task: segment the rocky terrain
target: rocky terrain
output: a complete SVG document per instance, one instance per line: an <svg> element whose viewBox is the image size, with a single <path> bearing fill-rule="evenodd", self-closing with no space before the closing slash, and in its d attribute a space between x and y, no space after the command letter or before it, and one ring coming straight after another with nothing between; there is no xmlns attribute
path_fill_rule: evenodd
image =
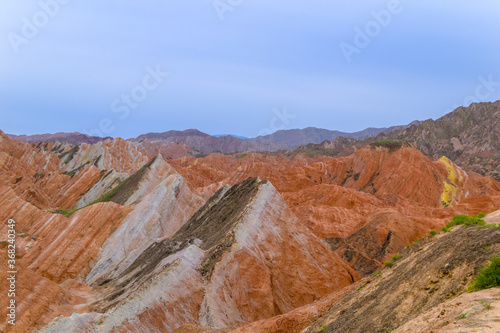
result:
<svg viewBox="0 0 500 333"><path fill-rule="evenodd" d="M439 151L420 149L420 140L389 140L373 142L344 138L283 153L256 152L200 154L200 149L175 140L181 135L206 138L198 132L129 140L107 139L92 143L44 142L31 144L15 140L0 132L0 218L16 220L17 318L16 327L6 323L7 298L0 298L0 332L301 332L405 332L477 330L497 325L498 289L466 294L467 287L483 265L500 251L500 232L495 228L460 227L428 237L430 230L441 230L455 215L487 213L486 223L500 223L500 184L492 178L460 166L461 154L439 156ZM463 147L483 144L476 150L463 148L464 153L473 153L494 145L494 133L480 139L458 136ZM7 224L0 224L0 257L7 258ZM417 124L395 133L413 133L424 124ZM382 267L397 253L401 254L391 267ZM8 284L0 283L0 294L7 295ZM5 282L7 270L0 270L0 279ZM487 107L474 118L492 112ZM456 319L464 311L468 313L464 318Z"/></svg>

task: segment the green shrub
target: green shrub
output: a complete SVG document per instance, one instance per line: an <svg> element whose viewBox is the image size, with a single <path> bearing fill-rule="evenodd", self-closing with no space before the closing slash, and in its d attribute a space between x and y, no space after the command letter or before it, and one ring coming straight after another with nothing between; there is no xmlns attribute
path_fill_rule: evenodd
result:
<svg viewBox="0 0 500 333"><path fill-rule="evenodd" d="M393 261L388 261L384 263L384 266L387 267L392 267L393 265Z"/></svg>
<svg viewBox="0 0 500 333"><path fill-rule="evenodd" d="M401 148L406 142L405 141L385 140L381 140L383 141L378 141L371 144L371 147L383 147L387 148L391 151L397 150Z"/></svg>
<svg viewBox="0 0 500 333"><path fill-rule="evenodd" d="M431 230L429 234L431 236L433 236L437 234L437 231L433 230Z"/></svg>
<svg viewBox="0 0 500 333"><path fill-rule="evenodd" d="M498 229L499 227L498 228L497 224L493 223L494 224L490 224L478 225L476 229L478 230L490 228L494 228Z"/></svg>
<svg viewBox="0 0 500 333"><path fill-rule="evenodd" d="M444 227L440 230L444 232L449 232L450 230L446 227Z"/></svg>
<svg viewBox="0 0 500 333"><path fill-rule="evenodd" d="M71 217L78 209L64 209L60 208L58 209L49 211L52 213L61 214L65 216L67 218Z"/></svg>
<svg viewBox="0 0 500 333"><path fill-rule="evenodd" d="M481 212L481 214L480 212L477 216L482 219L482 218L486 217L486 214Z"/></svg>
<svg viewBox="0 0 500 333"><path fill-rule="evenodd" d="M326 324L324 325L323 325L319 332L325 332L328 327Z"/></svg>
<svg viewBox="0 0 500 333"><path fill-rule="evenodd" d="M392 257L392 261L396 261L402 258L402 254L398 253L399 254L396 254Z"/></svg>
<svg viewBox="0 0 500 333"><path fill-rule="evenodd" d="M465 312L461 313L458 317L457 315L456 319L462 319L466 317L467 313Z"/></svg>
<svg viewBox="0 0 500 333"><path fill-rule="evenodd" d="M485 289L488 289L493 287L500 286L500 257L495 256L491 259L491 263L487 265L481 270L472 283L469 287L469 291L477 291Z"/></svg>
<svg viewBox="0 0 500 333"><path fill-rule="evenodd" d="M481 218L485 216L484 212L479 214L471 216L468 216L464 214L460 215L457 215L453 217L452 221L446 224L446 228L451 228L457 225L464 225L467 227L471 227L469 226L476 225L480 226L486 224L486 222Z"/></svg>

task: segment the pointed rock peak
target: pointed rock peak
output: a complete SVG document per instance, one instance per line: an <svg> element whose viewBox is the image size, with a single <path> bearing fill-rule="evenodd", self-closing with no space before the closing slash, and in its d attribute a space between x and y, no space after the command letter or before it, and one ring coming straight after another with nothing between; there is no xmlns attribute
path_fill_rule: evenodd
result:
<svg viewBox="0 0 500 333"><path fill-rule="evenodd" d="M160 152L159 154L155 156L155 159L165 161L165 160Z"/></svg>
<svg viewBox="0 0 500 333"><path fill-rule="evenodd" d="M209 275L216 261L233 242L234 236L231 232L236 224L244 217L246 209L256 196L260 188L268 181L262 181L254 176L229 188L223 187L178 230L172 237L151 245L136 260L124 273L126 275L133 271L141 272L140 276L147 276L153 272L158 264L166 257L180 251L197 242L200 248L208 253L205 257L211 259L205 261L201 270L202 275ZM133 273L130 278L136 279Z"/></svg>
<svg viewBox="0 0 500 333"><path fill-rule="evenodd" d="M110 138L106 140L103 141L105 142L109 142L114 141L115 143L124 144L128 144L128 142L122 138L121 137L117 137L115 138Z"/></svg>
<svg viewBox="0 0 500 333"><path fill-rule="evenodd" d="M224 187L217 192L208 201L177 233L175 237L182 238L194 237L203 241L202 249L208 250L218 244L241 218L244 211L256 196L259 190L267 181L262 181L257 177L251 177L229 188Z"/></svg>
<svg viewBox="0 0 500 333"><path fill-rule="evenodd" d="M4 140L4 139L8 139L7 135L2 131L0 129L0 142Z"/></svg>
<svg viewBox="0 0 500 333"><path fill-rule="evenodd" d="M151 183L151 179L161 180L164 175L170 172L171 168L169 165L160 158L155 157L128 178L127 178L112 189L104 194L101 198L97 199L98 202L107 201L111 201L121 205L127 205L133 202L132 198L136 199L141 195L137 192L144 192L144 183ZM155 173L159 173L157 177L155 177ZM161 166L165 166L165 168L160 169Z"/></svg>

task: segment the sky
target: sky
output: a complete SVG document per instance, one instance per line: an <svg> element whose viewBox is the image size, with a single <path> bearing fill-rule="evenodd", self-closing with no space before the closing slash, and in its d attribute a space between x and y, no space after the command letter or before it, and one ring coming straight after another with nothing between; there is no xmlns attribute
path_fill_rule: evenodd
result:
<svg viewBox="0 0 500 333"><path fill-rule="evenodd" d="M388 0L331 1L315 0L296 2L277 0L152 0L146 1L118 0L110 1L44 0L36 1L2 0L0 4L0 130L10 134L34 134L76 131L93 135L129 138L146 133L195 128L210 134L231 134L253 137L284 129L315 127L351 132L370 127L384 127L409 123L414 120L436 119L462 105L500 99L500 37L500 4L497 0L469 1Z"/></svg>

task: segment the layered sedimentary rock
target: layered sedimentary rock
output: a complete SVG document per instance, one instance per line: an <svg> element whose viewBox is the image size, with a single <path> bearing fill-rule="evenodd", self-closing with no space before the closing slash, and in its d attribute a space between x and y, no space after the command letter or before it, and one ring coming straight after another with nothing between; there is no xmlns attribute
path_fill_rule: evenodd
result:
<svg viewBox="0 0 500 333"><path fill-rule="evenodd" d="M16 220L16 262L18 271L17 282L19 289L15 298L19 306L16 327L6 326L2 319L0 329L15 332L30 332L45 325L59 315L69 316L76 311L84 311L90 302L95 300L93 289L82 283L98 261L103 244L113 240L112 236L124 222L140 231L135 240L127 233L127 243L137 251L141 245L146 247L159 238L173 234L203 203L202 199L188 188L181 177L159 156L149 162L141 157L141 162L119 157L127 151L117 150L120 145L107 142L110 150L102 153L111 155L107 159L116 161L111 163L126 170L140 169L131 176L111 170L102 170L81 158L77 168L69 171L64 159L69 157L72 146L58 143L30 145L12 140L0 133L0 202L2 206L0 217L1 221ZM7 253L6 226L3 222L0 227L0 248L3 259ZM5 312L7 298L2 298L0 315L6 319ZM0 288L1 293L7 295L6 283L1 283Z"/></svg>
<svg viewBox="0 0 500 333"><path fill-rule="evenodd" d="M344 261L334 254L295 217L279 194L269 182L251 178L230 188L224 187L210 200L178 231L171 237L152 244L120 275L112 280L103 282L96 290L103 294L102 300L95 303L90 310L101 314L89 324L89 328L101 331L130 331L167 332L185 324L202 324L217 328L234 327L257 320L284 313L314 301L357 280L359 276ZM58 320L49 327L54 330L60 325L65 325L68 321ZM293 265L294 270L287 269Z"/></svg>
<svg viewBox="0 0 500 333"><path fill-rule="evenodd" d="M91 145L85 143L75 146L62 157L62 163L66 164L66 169L69 171L77 169L83 165L90 164L94 165L102 170L108 170L113 169L119 172L124 172L130 174L140 169L146 163L151 159L144 151L132 144L118 137L117 139L101 141L95 144Z"/></svg>
<svg viewBox="0 0 500 333"><path fill-rule="evenodd" d="M88 283L97 283L116 278L135 261L140 254L156 240L172 236L194 213L197 209L203 205L203 200L187 186L180 175L174 173L167 176L151 191L147 194L135 205L134 209L117 229L107 240L100 255L99 259L86 279Z"/></svg>
<svg viewBox="0 0 500 333"><path fill-rule="evenodd" d="M224 184L231 184L248 176L256 176L270 180L283 196L295 214L319 236L323 238L347 236L366 224L369 215L383 208L392 208L404 215L410 215L414 217L424 217L424 220L447 217L441 208L454 206L462 200L473 197L498 194L498 184L491 179L479 177L473 173L466 173L446 158L434 162L410 145L400 145L396 147L366 147L349 156L336 159L326 157L321 161L302 155L296 155L291 160L282 155L274 156L264 156L253 154L242 156L209 156L203 159L186 158L172 161L172 165L191 183L201 191L213 190Z"/></svg>
<svg viewBox="0 0 500 333"><path fill-rule="evenodd" d="M87 191L76 204L75 208L82 208L90 204L98 199L103 195L111 190L127 179L129 175L125 173L116 172L113 168L104 174L94 185L94 186Z"/></svg>

